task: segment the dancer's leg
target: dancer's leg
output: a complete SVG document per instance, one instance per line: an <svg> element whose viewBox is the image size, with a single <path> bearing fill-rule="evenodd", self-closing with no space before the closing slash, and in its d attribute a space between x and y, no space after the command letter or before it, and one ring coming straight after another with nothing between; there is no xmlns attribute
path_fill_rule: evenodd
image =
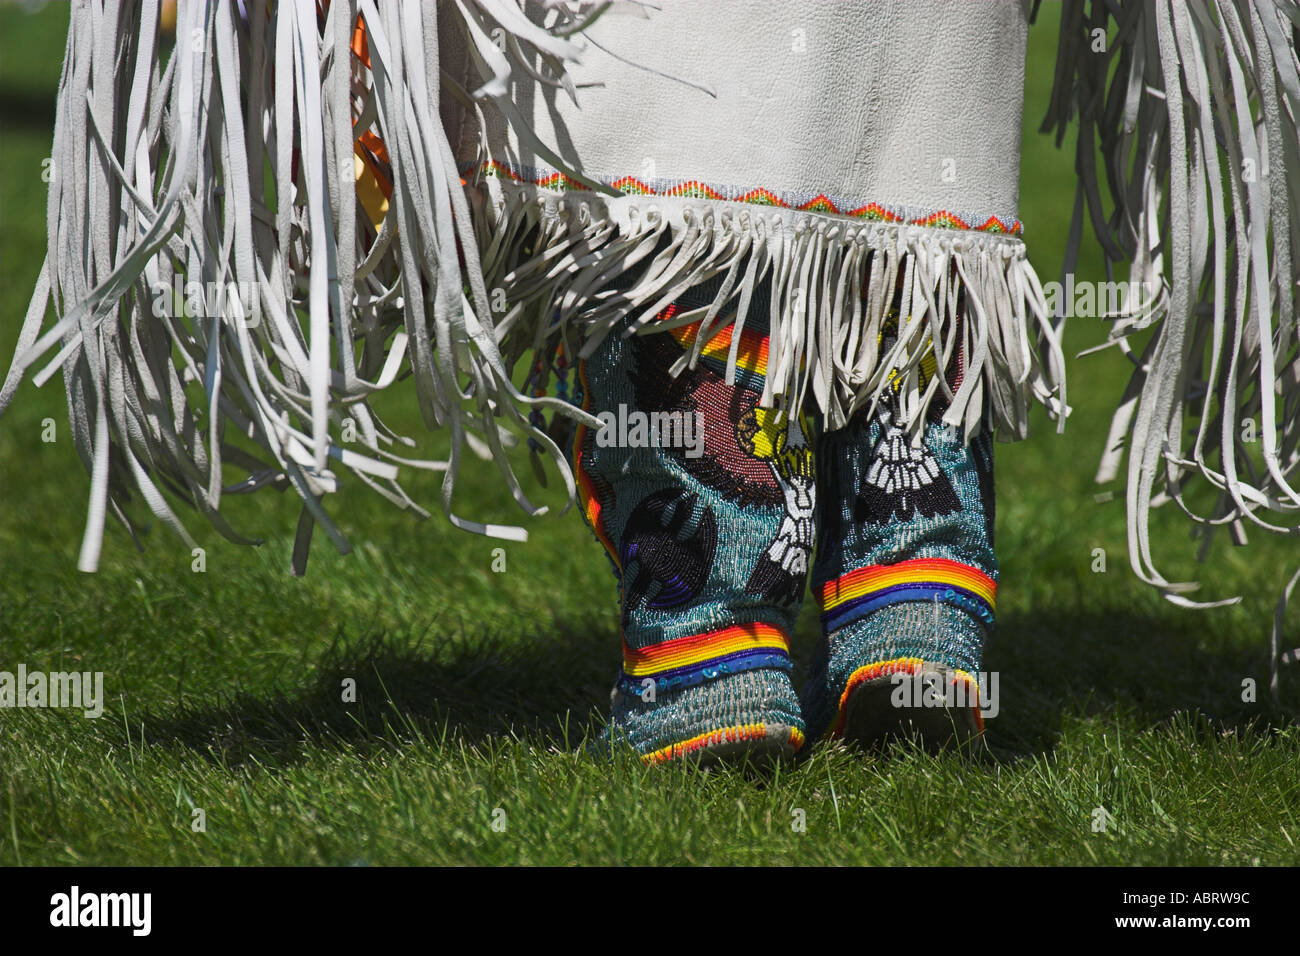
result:
<svg viewBox="0 0 1300 956"><path fill-rule="evenodd" d="M967 445L963 431L940 423L941 407L934 410L920 447L912 448L891 404L868 416L864 410L846 428L818 436L819 545L812 588L822 605L823 641L810 683L808 717L811 731L867 742L910 729L933 742L968 739L981 729L976 683L984 644L991 627L998 571L993 546L994 507L992 443L986 428ZM949 381L956 387L960 369L949 369Z"/></svg>
<svg viewBox="0 0 1300 956"><path fill-rule="evenodd" d="M696 753L710 758L740 753L791 755L803 743L804 721L790 679L788 644L804 591L812 547L814 494L813 456L799 425L755 407L763 383L766 325L751 313L739 349L740 374L734 387L724 382L731 330L712 338L698 366L673 376L669 370L694 340L696 326L626 339L615 332L580 366L583 405L606 422L604 429L579 428L575 441L575 468L588 521L615 568L620 583L623 667L612 695L611 727L650 762ZM716 282L690 291L668 313L708 304L714 295ZM662 441L667 426L679 441ZM652 447L656 433L661 443L677 447Z"/></svg>

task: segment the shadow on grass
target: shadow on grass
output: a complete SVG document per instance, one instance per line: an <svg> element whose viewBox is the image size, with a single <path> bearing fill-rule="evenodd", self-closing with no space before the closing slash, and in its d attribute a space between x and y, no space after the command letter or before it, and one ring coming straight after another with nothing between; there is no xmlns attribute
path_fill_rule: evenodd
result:
<svg viewBox="0 0 1300 956"><path fill-rule="evenodd" d="M1051 751L1059 738L1065 717L1122 714L1145 729L1166 723L1179 714L1197 715L1198 734L1267 735L1294 722L1298 709L1295 675L1282 672L1280 706L1273 705L1269 695L1269 662L1264 642L1208 635L1201 641L1191 626L1209 626L1209 620L1178 615L1143 616L1121 608L1100 608L1083 614L1073 607L1066 612L1050 609L1001 615L986 656L984 670L999 673L1000 716L989 723L988 740L994 752L1012 759ZM1253 681L1253 701L1244 699L1246 679Z"/></svg>
<svg viewBox="0 0 1300 956"><path fill-rule="evenodd" d="M604 627L571 622L533 638L453 635L431 644L411 645L389 635L335 644L321 655L313 685L300 692L266 696L238 695L213 705L184 704L171 714L148 713L142 719L146 741L191 749L228 767L254 760L270 765L296 762L312 746L347 748L362 754L395 747L412 738L456 739L472 745L513 735L543 748L571 749L600 725L618 663L618 636ZM1282 709L1268 704L1268 669L1264 649L1237 641L1197 642L1176 619L1140 617L1119 609L1102 610L1087 614L1007 614L1000 620L984 669L998 672L1000 715L989 723L987 738L995 758L1012 761L1053 750L1067 715L1093 716L1122 713L1146 729L1181 714L1200 715L1198 734L1268 734L1294 720L1296 694L1284 679ZM1249 676L1257 682L1257 702L1242 701L1242 681ZM356 680L356 702L343 701L343 681Z"/></svg>
<svg viewBox="0 0 1300 956"><path fill-rule="evenodd" d="M364 754L396 746L415 737L459 739L471 744L513 735L535 746L571 748L597 726L618 666L618 636L596 626L565 622L544 636L503 639L492 635L452 636L415 645L385 634L351 642L338 640L319 658L314 683L303 691L262 696L239 694L213 705L184 703L171 714L147 713L141 718L145 741L188 748L230 767L252 760L272 764L296 762L310 745L345 748ZM344 701L344 681L355 680L355 701Z"/></svg>

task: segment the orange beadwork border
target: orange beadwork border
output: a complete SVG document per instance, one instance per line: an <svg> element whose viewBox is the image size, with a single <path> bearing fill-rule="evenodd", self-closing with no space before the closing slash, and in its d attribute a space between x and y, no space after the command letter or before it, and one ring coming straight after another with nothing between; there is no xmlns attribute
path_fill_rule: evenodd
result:
<svg viewBox="0 0 1300 956"><path fill-rule="evenodd" d="M1007 221L993 214L982 221L962 217L949 210L939 210L920 216L908 216L886 205L874 202L856 206L842 200L837 203L823 192L802 203L788 201L770 190L760 187L743 191L722 189L694 180L669 184L650 184L633 176L624 176L608 183L611 188L629 195L700 199L732 202L830 214L865 220L1017 236L1023 233L1023 223L1017 219ZM489 158L478 165L476 170L481 174L550 190L590 192L591 188L559 171L525 171Z"/></svg>

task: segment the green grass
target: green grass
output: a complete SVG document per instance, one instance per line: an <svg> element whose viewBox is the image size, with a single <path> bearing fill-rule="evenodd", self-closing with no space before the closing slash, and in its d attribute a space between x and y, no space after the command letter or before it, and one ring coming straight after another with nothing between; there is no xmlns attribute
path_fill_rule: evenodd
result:
<svg viewBox="0 0 1300 956"><path fill-rule="evenodd" d="M356 550L343 558L318 541L305 579L287 574L295 509L287 495L236 501L235 521L281 529L257 551L201 533L208 569L193 574L190 553L163 528L148 536L142 553L111 525L98 575L75 571L88 480L68 437L61 384L23 388L0 426L0 669L104 671L109 707L100 721L61 711L0 710L0 862L11 864L582 863L1293 864L1300 860L1300 752L1294 675L1284 675L1282 708L1267 704L1266 638L1272 602L1295 556L1283 541L1256 539L1248 549L1215 548L1213 595L1243 594L1240 606L1198 613L1167 605L1127 571L1122 502L1095 503L1091 473L1126 369L1113 352L1070 363L1072 420L1062 437L1040 412L1030 441L998 447L999 620L986 667L1001 672L1001 712L987 734L996 757L979 763L899 751L872 759L827 747L773 777L599 762L581 753L581 740L598 726L619 657L614 586L603 554L575 514L534 520L528 545L507 545L507 572L491 572L493 543L453 530L439 518L421 523L362 493L332 503ZM44 251L45 188L40 176L63 45L60 4L35 15L0 4L0 336L6 362ZM1022 212L1040 275L1058 271L1074 184L1070 159L1033 131L1047 101L1054 42L1052 5L1031 33ZM473 516L509 521L513 509L484 464L470 463L457 502ZM1184 524L1170 513L1159 519L1170 576L1196 574ZM1101 322L1081 318L1068 331L1071 354L1102 338ZM1091 811L1102 804L1117 821L1105 835L1090 832ZM817 620L806 612L796 642L805 660ZM436 483L415 480L412 494L436 511ZM1240 700L1245 677L1259 681L1260 703ZM357 680L358 702L341 702L341 681ZM41 421L58 421L58 441L41 442ZM1093 548L1106 549L1108 572L1092 573ZM206 832L192 830L193 807L206 811ZM805 811L806 831L792 830L795 809ZM416 428L410 409L396 410L398 420ZM491 827L497 808L505 811L503 832Z"/></svg>

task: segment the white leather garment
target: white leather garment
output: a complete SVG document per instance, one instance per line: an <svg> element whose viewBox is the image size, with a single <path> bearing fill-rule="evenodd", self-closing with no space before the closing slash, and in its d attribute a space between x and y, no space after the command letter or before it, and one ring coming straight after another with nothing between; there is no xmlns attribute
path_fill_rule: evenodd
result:
<svg viewBox="0 0 1300 956"><path fill-rule="evenodd" d="M468 98L443 95L443 117L467 183L479 187L485 280L510 296L511 309L496 325L501 338L549 327L555 315L589 349L631 314L638 329L656 329L658 313L689 287L724 272L724 291L703 316L707 328L745 321L751 293L762 278L771 275L769 363L762 402L798 408L815 404L837 428L861 407L876 405L901 377L900 413L918 442L931 404L945 401L945 420L973 435L989 420L1009 438L1027 434L1027 405L1036 398L1061 417L1063 360L1037 278L1025 258L1016 212L1027 7L1023 1L878 0L858 3L670 0L646 16L605 14L582 34L586 52L567 70L578 96L517 71L494 101L514 116L467 107ZM441 42L443 77L467 93L492 80L478 46L456 38L452 24ZM926 382L920 365L934 348L948 361L960 353L966 376L954 395L939 375ZM907 324L892 350L881 355L882 329L894 282L901 284ZM612 297L613 260L639 270L632 288ZM665 231L673 242L664 258L648 256ZM543 241L520 253L522 238L540 225ZM531 6L533 18L545 22L546 8Z"/></svg>
<svg viewBox="0 0 1300 956"><path fill-rule="evenodd" d="M805 203L823 193L846 211L873 202L922 214L947 209L978 225L994 214L1009 224L1016 218L1028 0L869 0L865 2L738 0L668 0L644 19L615 13L603 16L586 32L583 59L569 70L579 89L576 104L562 89L540 87L524 76L513 83L512 98L537 134L574 168L607 183L626 176L667 186L693 181L739 194L758 187ZM491 156L533 169L552 168L498 118L489 117L487 143ZM460 109L460 159L478 158L478 131ZM461 81L472 90L477 80L471 72Z"/></svg>

